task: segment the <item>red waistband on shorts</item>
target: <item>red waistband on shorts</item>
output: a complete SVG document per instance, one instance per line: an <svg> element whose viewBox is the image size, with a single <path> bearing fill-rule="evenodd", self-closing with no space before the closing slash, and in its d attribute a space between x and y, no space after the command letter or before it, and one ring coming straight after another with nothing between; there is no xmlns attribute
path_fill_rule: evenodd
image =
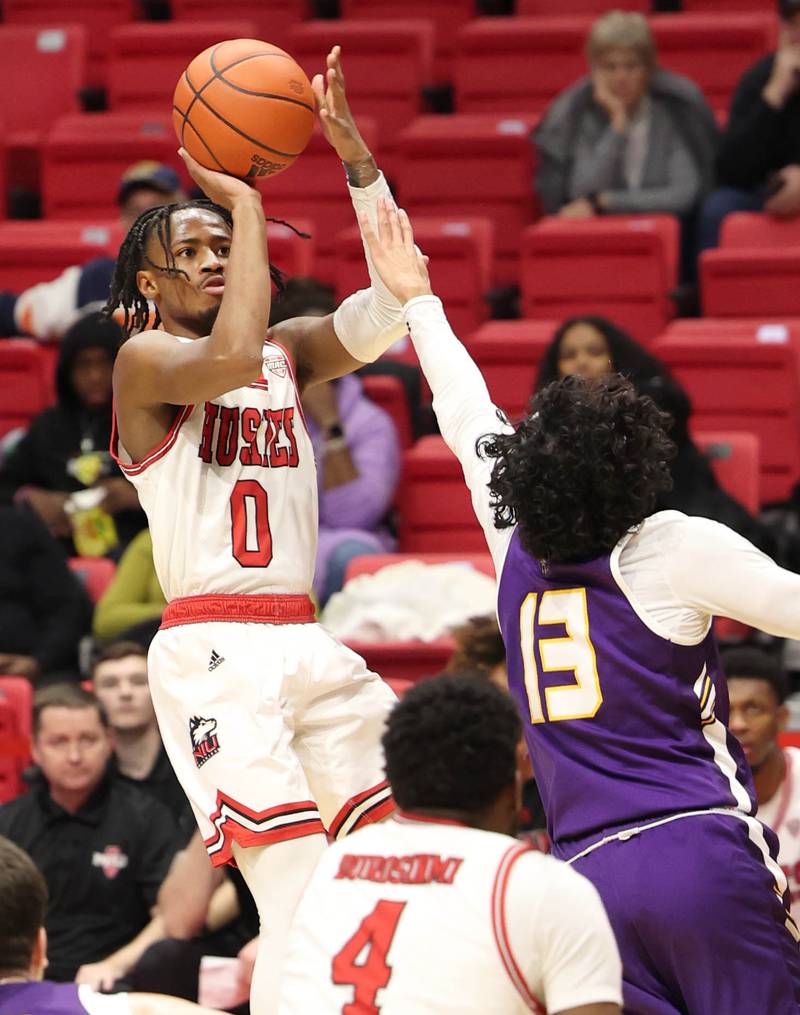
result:
<svg viewBox="0 0 800 1015"><path fill-rule="evenodd" d="M188 624L213 622L283 624L312 623L316 621L315 608L309 596L300 594L274 595L240 595L222 594L193 596L175 599L167 605L162 616L161 629Z"/></svg>

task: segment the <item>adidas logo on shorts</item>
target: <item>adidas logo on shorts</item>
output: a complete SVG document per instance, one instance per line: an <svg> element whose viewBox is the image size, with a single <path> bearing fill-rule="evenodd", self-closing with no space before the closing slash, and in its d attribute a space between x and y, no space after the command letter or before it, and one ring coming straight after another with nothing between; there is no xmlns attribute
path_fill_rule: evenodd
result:
<svg viewBox="0 0 800 1015"><path fill-rule="evenodd" d="M221 656L214 650L212 650L209 663L208 669L209 673L213 671L226 660Z"/></svg>

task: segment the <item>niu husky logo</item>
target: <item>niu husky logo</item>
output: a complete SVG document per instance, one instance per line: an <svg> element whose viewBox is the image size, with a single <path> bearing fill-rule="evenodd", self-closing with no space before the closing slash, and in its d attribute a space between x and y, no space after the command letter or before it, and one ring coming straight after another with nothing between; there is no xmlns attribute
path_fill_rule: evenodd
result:
<svg viewBox="0 0 800 1015"><path fill-rule="evenodd" d="M270 356L265 358L264 365L268 371L273 373L282 378L286 377L287 368L286 361L283 356Z"/></svg>
<svg viewBox="0 0 800 1015"><path fill-rule="evenodd" d="M92 865L101 868L106 878L113 879L117 876L119 872L127 867L129 862L128 856L124 854L118 845L108 845L103 852L95 851L92 857Z"/></svg>
<svg viewBox="0 0 800 1015"><path fill-rule="evenodd" d="M216 719L206 719L198 716L190 717L189 724L190 732L193 748L193 754L196 765L199 768L219 751L220 747L216 733L217 723Z"/></svg>

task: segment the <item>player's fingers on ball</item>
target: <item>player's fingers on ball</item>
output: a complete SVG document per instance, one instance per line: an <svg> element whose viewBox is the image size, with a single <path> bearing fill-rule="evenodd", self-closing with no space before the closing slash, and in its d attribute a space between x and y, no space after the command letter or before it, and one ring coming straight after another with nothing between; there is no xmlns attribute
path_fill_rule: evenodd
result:
<svg viewBox="0 0 800 1015"><path fill-rule="evenodd" d="M324 105L325 98L324 93L324 80L322 74L317 74L312 78L311 85L312 91L317 106L320 110Z"/></svg>

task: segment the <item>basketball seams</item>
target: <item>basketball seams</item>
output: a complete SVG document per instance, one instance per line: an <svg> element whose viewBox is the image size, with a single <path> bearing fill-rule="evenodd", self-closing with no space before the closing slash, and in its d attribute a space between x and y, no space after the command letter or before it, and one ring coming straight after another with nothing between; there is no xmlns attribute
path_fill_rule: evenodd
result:
<svg viewBox="0 0 800 1015"><path fill-rule="evenodd" d="M196 137L203 146L210 156L219 167L220 171L233 175L223 164L217 157L203 137L192 123L184 118L184 128L187 123ZM184 115L178 107L173 106L173 109L181 115ZM184 131L182 127L181 134L181 143L184 144L183 139Z"/></svg>
<svg viewBox="0 0 800 1015"><path fill-rule="evenodd" d="M218 70L215 63L215 54L218 47L215 47L209 57L209 62L214 74L203 86L200 90L201 92L216 79L221 80L226 86L243 94L256 97L276 99L299 105L313 113L315 109L309 103L287 96L279 95L274 93L254 91L243 86L238 85L224 77L228 71L250 60L276 56L295 61L287 54L257 53L240 58Z"/></svg>

